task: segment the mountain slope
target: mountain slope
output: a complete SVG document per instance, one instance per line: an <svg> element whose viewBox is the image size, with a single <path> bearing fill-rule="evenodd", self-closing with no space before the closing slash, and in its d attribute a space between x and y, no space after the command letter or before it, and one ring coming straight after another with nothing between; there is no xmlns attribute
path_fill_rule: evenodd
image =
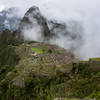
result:
<svg viewBox="0 0 100 100"><path fill-rule="evenodd" d="M48 27L46 18L42 16L42 15L38 7L34 6L30 8L25 14L23 18L19 27L19 31L21 31L21 33L25 33L25 31L28 33L26 33L28 37L28 34L31 34L27 32L30 31L30 33L32 29L32 31L34 36L38 36L34 38L37 38L39 40L40 37L43 37L43 41L48 41L50 37L50 31ZM34 35L37 34L39 35Z"/></svg>
<svg viewBox="0 0 100 100"><path fill-rule="evenodd" d="M100 79L99 81L100 75L100 58L93 58L88 61L79 61L73 54L73 53L60 47L56 45L52 45L39 42L31 41L33 42L27 42L21 41L12 35L12 34L9 30L5 30L0 37L0 49L1 47L0 51L0 99L3 100L33 100L31 99L40 100L52 100L57 97L58 98L62 98L60 97L66 98L67 96L68 100L72 98L85 98L85 100L91 100L88 98L95 98L98 100L99 96L100 88Z"/></svg>

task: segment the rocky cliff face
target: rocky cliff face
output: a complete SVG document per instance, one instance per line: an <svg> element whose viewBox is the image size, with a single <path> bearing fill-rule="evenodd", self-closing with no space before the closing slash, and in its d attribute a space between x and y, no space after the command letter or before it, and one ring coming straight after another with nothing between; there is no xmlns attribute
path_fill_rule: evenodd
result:
<svg viewBox="0 0 100 100"><path fill-rule="evenodd" d="M30 8L25 14L25 15L22 20L20 25L19 29L23 34L24 31L33 29L33 31L37 32L35 33L43 37L43 41L49 40L50 36L50 31L48 27L46 18L42 16L42 15L38 7L34 6Z"/></svg>
<svg viewBox="0 0 100 100"><path fill-rule="evenodd" d="M56 37L61 34L64 35L68 34L67 25L66 27L65 23L58 23L57 21L53 20L52 21L48 21L48 23L49 29L51 33L53 36L54 37Z"/></svg>
<svg viewBox="0 0 100 100"><path fill-rule="evenodd" d="M19 29L23 34L23 30L25 32L27 30L34 29L38 28L38 32L35 30L37 33L40 32L39 34L44 37L44 40L49 40L54 37L56 37L60 34L64 35L68 34L67 27L65 24L66 23L59 23L56 21L48 21L41 13L38 7L34 6L30 8L25 14L23 18L19 27Z"/></svg>

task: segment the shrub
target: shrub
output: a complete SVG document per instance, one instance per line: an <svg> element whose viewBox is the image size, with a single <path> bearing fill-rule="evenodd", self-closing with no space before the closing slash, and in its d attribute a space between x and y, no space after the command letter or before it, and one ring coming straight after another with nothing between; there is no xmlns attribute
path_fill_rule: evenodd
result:
<svg viewBox="0 0 100 100"><path fill-rule="evenodd" d="M48 53L50 53L51 55L52 51L51 48L50 50L49 48Z"/></svg>
<svg viewBox="0 0 100 100"><path fill-rule="evenodd" d="M73 97L83 98L91 94L94 89L95 91L96 86L97 85L93 83L88 79L80 79L72 81L72 90L71 91L73 95Z"/></svg>
<svg viewBox="0 0 100 100"><path fill-rule="evenodd" d="M100 91L96 92L98 91L92 91L94 92L90 94L89 97L90 98L94 98L98 100L100 99Z"/></svg>
<svg viewBox="0 0 100 100"><path fill-rule="evenodd" d="M0 83L0 89L2 92L3 93L7 91L8 89L9 82L7 81L2 81L4 82Z"/></svg>
<svg viewBox="0 0 100 100"><path fill-rule="evenodd" d="M28 78L25 82L25 88L28 90L32 89L33 87L34 89L34 82L33 78Z"/></svg>

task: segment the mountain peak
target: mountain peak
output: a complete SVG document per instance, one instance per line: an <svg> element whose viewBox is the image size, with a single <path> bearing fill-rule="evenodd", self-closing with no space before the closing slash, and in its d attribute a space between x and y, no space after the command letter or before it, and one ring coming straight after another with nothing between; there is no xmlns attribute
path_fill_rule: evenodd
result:
<svg viewBox="0 0 100 100"><path fill-rule="evenodd" d="M25 14L22 20L19 29L20 27L19 31L20 29L21 33L26 33L26 30L28 34L29 33L28 30L30 31L31 30L32 31L37 29L39 30L34 33L36 33L37 36L38 32L42 37L43 35L43 39L41 39L41 41L48 41L50 37L50 31L48 27L48 24L46 19L41 13L38 7L34 6L30 7L29 9ZM39 38L38 36L36 40L40 40ZM32 33L34 38L34 34L33 35L34 32Z"/></svg>
<svg viewBox="0 0 100 100"><path fill-rule="evenodd" d="M25 15L27 16L27 15L31 14L36 15L40 13L40 11L38 7L37 6L33 6L31 7L30 7L28 11L27 11Z"/></svg>
<svg viewBox="0 0 100 100"><path fill-rule="evenodd" d="M33 11L39 10L39 7L35 6L33 6L28 9L30 10L35 10Z"/></svg>

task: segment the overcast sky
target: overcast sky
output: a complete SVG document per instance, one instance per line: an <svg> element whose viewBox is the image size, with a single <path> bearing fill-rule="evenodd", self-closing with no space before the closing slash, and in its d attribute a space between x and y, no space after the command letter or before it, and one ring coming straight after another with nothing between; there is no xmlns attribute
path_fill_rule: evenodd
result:
<svg viewBox="0 0 100 100"><path fill-rule="evenodd" d="M26 9L27 9L32 6L35 5L39 6L43 12L45 10L47 11L49 8L49 13L56 13L54 14L59 15L59 13L65 14L67 13L74 14L72 15L77 16L76 13L76 12L82 14L83 17L85 13L86 14L92 14L92 16L98 15L99 14L100 4L100 0L0 0L0 9L12 7L16 7L19 8L23 15L25 13Z"/></svg>
<svg viewBox="0 0 100 100"><path fill-rule="evenodd" d="M40 9L43 15L49 19L55 19L63 21L67 23L68 20L77 20L83 23L85 31L84 36L86 44L85 46L84 44L84 49L81 50L81 55L83 51L83 57L85 54L85 56L87 55L91 57L94 56L100 56L100 46L98 46L98 43L100 43L100 0L0 0L0 11L5 8L8 8L15 7L19 8L19 15L22 16L23 16L26 11L29 8L34 5L38 6Z"/></svg>

